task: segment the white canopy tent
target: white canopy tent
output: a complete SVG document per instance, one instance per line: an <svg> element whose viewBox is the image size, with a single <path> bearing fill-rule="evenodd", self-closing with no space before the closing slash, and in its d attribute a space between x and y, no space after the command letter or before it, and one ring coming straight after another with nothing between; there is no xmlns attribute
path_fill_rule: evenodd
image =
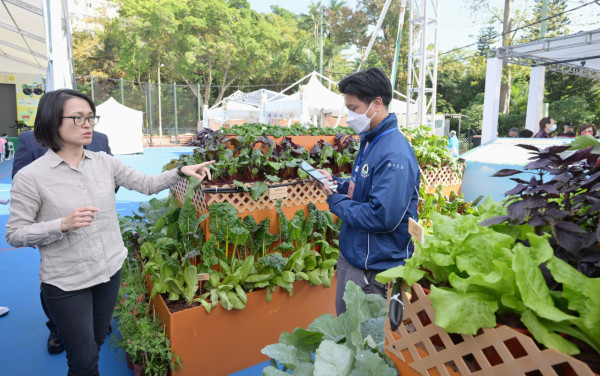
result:
<svg viewBox="0 0 600 376"><path fill-rule="evenodd" d="M249 104L243 103L233 100L232 101L224 100L216 107L211 108L207 113L205 117L206 120L213 120L219 123L224 123L230 120L244 120L248 122L259 122L260 111L259 108Z"/></svg>
<svg viewBox="0 0 600 376"><path fill-rule="evenodd" d="M107 101L97 106L96 111L97 115L100 116L100 120L95 130L105 133L108 137L111 150L114 155L143 153L143 134L142 130L143 120L143 112L132 109L121 104L111 97Z"/></svg>
<svg viewBox="0 0 600 376"><path fill-rule="evenodd" d="M66 0L0 0L3 4L0 8L0 70L10 73L29 73L46 75L46 91L62 88L73 88L75 84L71 44L71 30L68 15Z"/></svg>
<svg viewBox="0 0 600 376"><path fill-rule="evenodd" d="M540 89L544 80L545 70L586 77L600 79L600 28L570 35L544 39L527 43L491 50L487 63L482 134L482 143L488 142L494 139L497 134L502 64L503 60L515 64L531 66L529 94L526 122L526 128L534 132L539 130L538 123L541 117L541 107L543 99L543 93Z"/></svg>
<svg viewBox="0 0 600 376"><path fill-rule="evenodd" d="M332 116L342 116L345 112L344 100L342 96L328 89L323 85L319 81L317 72L313 72L297 82L297 84L309 77L309 82L305 85L301 85L299 91L285 98L267 102L265 106L265 115L267 122L272 122L277 119L299 120L303 124L307 124L311 116L312 117L327 115Z"/></svg>

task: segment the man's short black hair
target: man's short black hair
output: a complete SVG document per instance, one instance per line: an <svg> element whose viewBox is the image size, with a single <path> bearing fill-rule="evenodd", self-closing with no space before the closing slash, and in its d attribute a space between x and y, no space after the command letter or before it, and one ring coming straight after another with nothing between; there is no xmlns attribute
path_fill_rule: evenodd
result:
<svg viewBox="0 0 600 376"><path fill-rule="evenodd" d="M46 92L40 99L34 123L34 135L38 142L56 152L62 148L63 143L59 135L58 129L62 122L63 111L66 101L72 98L80 98L86 100L90 106L94 114L97 112L94 104L90 98L83 94L74 90L68 89L60 89L54 91Z"/></svg>
<svg viewBox="0 0 600 376"><path fill-rule="evenodd" d="M381 97L384 104L387 108L392 98L392 89L390 80L380 69L374 68L370 68L351 75L346 77L339 82L338 86L341 93L354 95L361 101L367 104L369 104L378 97Z"/></svg>
<svg viewBox="0 0 600 376"><path fill-rule="evenodd" d="M518 137L521 138L529 138L533 137L534 133L530 130L528 129L524 129L520 131Z"/></svg>

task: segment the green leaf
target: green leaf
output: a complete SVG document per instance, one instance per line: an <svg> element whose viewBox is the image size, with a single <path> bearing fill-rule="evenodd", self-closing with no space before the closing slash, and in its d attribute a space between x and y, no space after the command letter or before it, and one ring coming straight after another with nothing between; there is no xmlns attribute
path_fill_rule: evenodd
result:
<svg viewBox="0 0 600 376"><path fill-rule="evenodd" d="M584 135L576 137L573 141L572 141L569 149L567 150L576 150L583 149L594 146L595 148L593 152L597 151L595 150L599 145L600 147L600 142L592 136L590 135Z"/></svg>
<svg viewBox="0 0 600 376"><path fill-rule="evenodd" d="M353 369L349 376L366 376L370 375L377 376L394 376L398 375L398 371L389 365L378 355L366 350L359 350L356 355Z"/></svg>
<svg viewBox="0 0 600 376"><path fill-rule="evenodd" d="M234 180L233 182L235 187L241 188L244 192L249 191L249 188L244 185L245 184L237 180Z"/></svg>
<svg viewBox="0 0 600 376"><path fill-rule="evenodd" d="M265 346L260 352L264 354L275 360L289 369L294 370L298 361L298 349L294 346L288 344L282 343L279 343Z"/></svg>
<svg viewBox="0 0 600 376"><path fill-rule="evenodd" d="M262 372L262 376L289 376L289 374L278 369L272 366L267 366L269 367L264 368Z"/></svg>
<svg viewBox="0 0 600 376"><path fill-rule="evenodd" d="M348 348L346 346L337 344L334 341L324 340L316 351L315 362L315 371L314 376L346 376L350 374L352 370L354 361L354 353Z"/></svg>
<svg viewBox="0 0 600 376"><path fill-rule="evenodd" d="M435 324L443 328L448 332L455 333L475 335L480 328L490 328L495 327L496 323L495 313L498 309L498 304L494 297L486 293L478 292L461 293L451 288L440 288L432 286L430 296L435 313Z"/></svg>
<svg viewBox="0 0 600 376"><path fill-rule="evenodd" d="M537 341L547 347L552 348L568 355L578 355L580 352L576 345L557 334L552 332L540 322L532 311L526 310L521 315L521 320Z"/></svg>
<svg viewBox="0 0 600 376"><path fill-rule="evenodd" d="M224 241L228 236L229 228L233 226L238 219L237 210L234 206L226 202L222 202L218 203L214 203L209 206L209 231L217 236L218 241Z"/></svg>
<svg viewBox="0 0 600 376"><path fill-rule="evenodd" d="M575 317L567 314L562 311L555 306L551 296L550 291L539 268L539 265L535 264L529 253L529 249L521 244L517 244L514 249L515 252L513 262L513 266L516 276L516 282L524 304L534 312L538 316L550 320L559 322L562 321L575 319Z"/></svg>
<svg viewBox="0 0 600 376"><path fill-rule="evenodd" d="M251 190L251 196L254 201L256 201L268 190L268 186L266 183L262 182L255 182L252 187Z"/></svg>
<svg viewBox="0 0 600 376"><path fill-rule="evenodd" d="M373 340L380 351L384 352L385 341L384 324L386 317L384 316L369 319L360 323L361 333L364 341L368 336Z"/></svg>
<svg viewBox="0 0 600 376"><path fill-rule="evenodd" d="M405 280L407 284L411 286L425 276L426 272L410 265L404 265L391 268L385 271L378 273L376 277L377 281L383 284L387 284L392 281L396 280L397 278L401 278Z"/></svg>

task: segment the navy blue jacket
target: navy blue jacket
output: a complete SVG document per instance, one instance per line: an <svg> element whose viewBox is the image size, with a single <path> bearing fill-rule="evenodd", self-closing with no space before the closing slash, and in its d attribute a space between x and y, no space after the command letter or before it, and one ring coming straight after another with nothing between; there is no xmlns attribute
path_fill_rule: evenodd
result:
<svg viewBox="0 0 600 376"><path fill-rule="evenodd" d="M35 139L33 130L26 132L22 132L19 136L17 149L15 152L12 173L12 177L14 177L18 171L32 162L45 154L48 148L43 146ZM94 152L103 151L108 154L112 155L107 136L103 133L94 131L92 141L89 145L85 145L84 148Z"/></svg>
<svg viewBox="0 0 600 376"><path fill-rule="evenodd" d="M338 183L338 192L329 196L327 200L331 212L338 216L342 221L339 243L342 254L349 263L360 269L380 271L403 264L412 255L414 248L408 230L408 218L418 219L417 207L419 194L420 170L414 153L410 145L398 129L396 114L391 114L374 129L360 134L360 147L352 171L359 170L353 174L355 184L352 198L346 196L350 180L334 178ZM371 144L379 135L391 129L395 130L384 135L370 146L359 167L357 162L363 154L367 143Z"/></svg>

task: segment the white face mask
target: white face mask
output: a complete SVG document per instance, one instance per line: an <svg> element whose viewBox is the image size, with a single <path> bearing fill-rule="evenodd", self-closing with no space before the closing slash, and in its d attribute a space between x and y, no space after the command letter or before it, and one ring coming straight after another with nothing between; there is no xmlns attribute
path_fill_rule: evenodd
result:
<svg viewBox="0 0 600 376"><path fill-rule="evenodd" d="M361 114L356 113L348 109L348 114L346 120L347 124L356 132L360 134L361 133L370 130L370 123L373 118L377 113L376 111L370 118L365 115L369 110L373 102L371 102L365 113Z"/></svg>

